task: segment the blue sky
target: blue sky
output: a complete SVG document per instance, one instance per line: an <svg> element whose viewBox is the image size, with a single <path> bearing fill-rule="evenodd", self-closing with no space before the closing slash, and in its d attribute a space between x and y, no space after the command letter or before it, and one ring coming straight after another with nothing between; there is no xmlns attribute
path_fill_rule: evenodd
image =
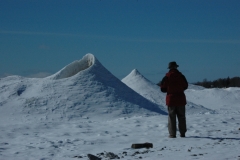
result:
<svg viewBox="0 0 240 160"><path fill-rule="evenodd" d="M94 54L103 65L118 78L122 79L134 69L138 69L145 77L155 83L159 82L167 71L167 66L170 61L175 61L180 65L179 70L185 75L189 82L196 82L204 79L213 80L220 78L240 76L240 0L234 0L125 0L0 0L0 54L1 58L0 69L0 77L13 74L15 75L30 76L40 73L53 74L68 64L75 60L81 59L85 54L90 53Z"/></svg>

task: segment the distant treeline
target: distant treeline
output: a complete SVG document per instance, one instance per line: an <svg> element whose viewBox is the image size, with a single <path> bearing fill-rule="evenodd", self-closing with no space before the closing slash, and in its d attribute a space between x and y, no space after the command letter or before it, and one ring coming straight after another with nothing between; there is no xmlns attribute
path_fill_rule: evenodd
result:
<svg viewBox="0 0 240 160"><path fill-rule="evenodd" d="M217 80L211 81L207 81L209 80L205 79L201 82L194 83L192 84L197 85L207 88L220 88L235 87L240 87L240 77L235 77L231 78L227 77L229 78L223 78L223 79L221 78Z"/></svg>

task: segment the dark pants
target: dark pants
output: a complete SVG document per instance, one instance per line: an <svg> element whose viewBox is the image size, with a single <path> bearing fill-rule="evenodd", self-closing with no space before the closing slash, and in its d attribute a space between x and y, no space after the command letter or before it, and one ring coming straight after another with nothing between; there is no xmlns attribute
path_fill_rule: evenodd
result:
<svg viewBox="0 0 240 160"><path fill-rule="evenodd" d="M168 126L169 134L172 136L176 136L176 116L178 119L178 125L179 131L181 135L185 135L186 130L187 132L186 123L185 110L185 106L170 106L172 107L168 107Z"/></svg>

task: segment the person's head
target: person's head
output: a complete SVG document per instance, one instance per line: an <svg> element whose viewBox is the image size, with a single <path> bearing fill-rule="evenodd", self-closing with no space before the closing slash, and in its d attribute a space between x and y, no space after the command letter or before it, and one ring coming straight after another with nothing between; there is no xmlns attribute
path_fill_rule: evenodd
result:
<svg viewBox="0 0 240 160"><path fill-rule="evenodd" d="M168 69L178 69L176 68L180 66L178 65L177 64L174 60L173 62L169 62Z"/></svg>

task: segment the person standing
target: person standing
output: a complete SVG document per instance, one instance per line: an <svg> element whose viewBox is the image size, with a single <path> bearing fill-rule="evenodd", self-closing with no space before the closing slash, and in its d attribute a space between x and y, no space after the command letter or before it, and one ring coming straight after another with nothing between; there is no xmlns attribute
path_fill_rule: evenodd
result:
<svg viewBox="0 0 240 160"><path fill-rule="evenodd" d="M166 98L166 104L168 107L168 122L169 138L176 138L176 116L178 120L178 128L180 133L180 137L185 137L185 133L187 132L186 121L185 111L186 99L184 92L188 87L188 83L184 75L176 69L180 66L174 61L169 63L168 67L169 71L163 78L161 82L160 87L162 92L167 93Z"/></svg>

